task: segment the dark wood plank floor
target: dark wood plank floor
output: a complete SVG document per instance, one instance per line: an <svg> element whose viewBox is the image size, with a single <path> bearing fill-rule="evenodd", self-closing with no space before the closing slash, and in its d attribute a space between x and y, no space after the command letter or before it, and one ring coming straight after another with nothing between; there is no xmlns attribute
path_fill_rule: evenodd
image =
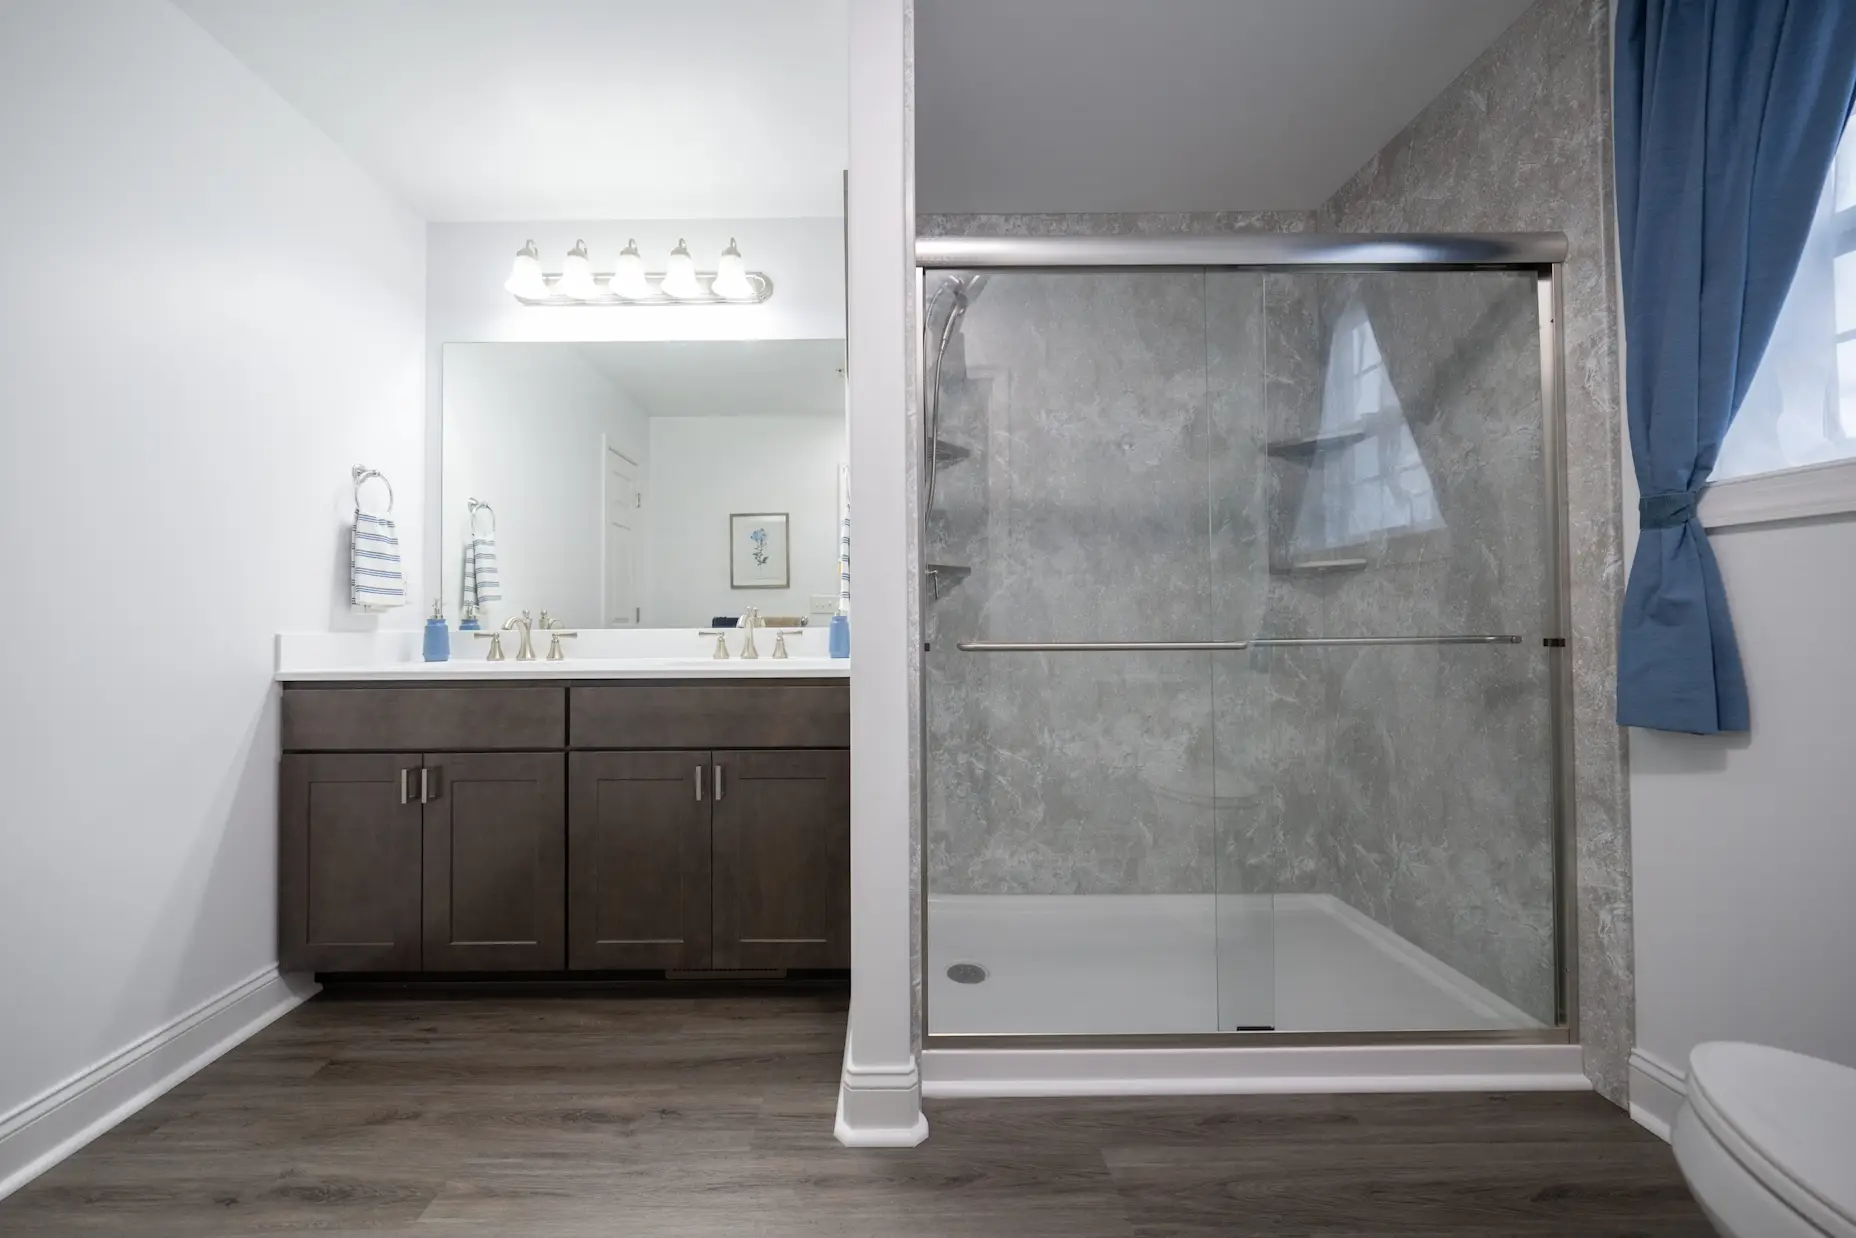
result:
<svg viewBox="0 0 1856 1238"><path fill-rule="evenodd" d="M1666 1147L1593 1095L1258 1097L930 1102L931 1141L915 1151L845 1151L830 1136L846 1011L841 994L313 1000L0 1205L0 1235L216 1236L292 1232L417 1236L945 1235L951 1238L1159 1238L1164 1235L1507 1235L1709 1237Z"/></svg>

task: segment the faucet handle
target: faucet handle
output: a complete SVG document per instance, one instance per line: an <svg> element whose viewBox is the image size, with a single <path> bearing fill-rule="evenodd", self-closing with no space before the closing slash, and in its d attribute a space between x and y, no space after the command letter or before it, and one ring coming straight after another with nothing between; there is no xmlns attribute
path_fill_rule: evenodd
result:
<svg viewBox="0 0 1856 1238"><path fill-rule="evenodd" d="M561 661L566 659L561 642L564 639L577 637L580 633L572 631L563 631L558 628L559 621L556 619L554 628L549 629L551 640L547 660L554 661Z"/></svg>
<svg viewBox="0 0 1856 1238"><path fill-rule="evenodd" d="M477 639L488 639L492 642L486 657L486 661L500 661L505 660L505 655L501 645L501 631L478 631L474 634Z"/></svg>
<svg viewBox="0 0 1856 1238"><path fill-rule="evenodd" d="M776 631L776 642L771 657L775 659L785 660L789 657L784 638L787 635L800 635L804 634L804 629L782 629Z"/></svg>
<svg viewBox="0 0 1856 1238"><path fill-rule="evenodd" d="M717 660L728 660L730 656L725 639L725 631L712 629L700 631L698 634L702 636L716 636L716 644L712 659Z"/></svg>

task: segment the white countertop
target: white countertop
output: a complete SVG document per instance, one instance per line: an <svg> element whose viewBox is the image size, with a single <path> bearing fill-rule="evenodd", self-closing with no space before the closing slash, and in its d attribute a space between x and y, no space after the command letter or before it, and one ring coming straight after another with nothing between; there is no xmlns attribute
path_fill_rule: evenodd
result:
<svg viewBox="0 0 1856 1238"><path fill-rule="evenodd" d="M291 682L371 681L438 681L753 678L849 678L849 660L810 657L775 660L764 655L759 659L614 658L486 662L481 658L434 663L416 662L360 664L276 671L275 680Z"/></svg>
<svg viewBox="0 0 1856 1238"><path fill-rule="evenodd" d="M546 661L547 642L538 633L534 641L538 656L532 661L516 661L520 633L504 634L505 661L490 661L483 656L487 646L468 633L451 632L452 659L428 664L422 658L422 633L415 629L328 633L287 633L277 635L274 680L281 682L343 682L366 681L435 682L523 680L583 680L849 678L851 661L825 657L827 633L822 627L786 638L789 658L772 659L773 632L757 632L758 659L713 659L714 639L683 629L585 630L567 644L567 657L561 661ZM727 639L730 655L739 655L740 634L731 632Z"/></svg>

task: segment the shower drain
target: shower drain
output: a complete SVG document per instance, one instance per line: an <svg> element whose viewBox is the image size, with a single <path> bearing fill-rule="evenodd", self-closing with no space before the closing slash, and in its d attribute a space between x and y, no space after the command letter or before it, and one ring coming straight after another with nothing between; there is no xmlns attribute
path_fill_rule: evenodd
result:
<svg viewBox="0 0 1856 1238"><path fill-rule="evenodd" d="M949 979L956 983L969 985L978 984L986 980L988 976L987 969L977 963L963 962L949 966L946 973Z"/></svg>

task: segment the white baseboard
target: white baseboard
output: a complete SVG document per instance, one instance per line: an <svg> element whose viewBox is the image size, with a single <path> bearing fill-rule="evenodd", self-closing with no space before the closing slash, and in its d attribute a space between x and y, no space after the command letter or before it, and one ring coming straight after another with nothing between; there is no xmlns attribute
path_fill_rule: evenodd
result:
<svg viewBox="0 0 1856 1238"><path fill-rule="evenodd" d="M1629 1111L1633 1120L1665 1141L1670 1141L1673 1123L1686 1097L1685 1074L1638 1047L1632 1050L1629 1061Z"/></svg>
<svg viewBox="0 0 1856 1238"><path fill-rule="evenodd" d="M922 1089L919 1071L912 1061L905 1065L872 1067L854 1064L848 1031L834 1130L835 1137L846 1147L904 1148L917 1146L928 1137L928 1124L921 1110Z"/></svg>
<svg viewBox="0 0 1856 1238"><path fill-rule="evenodd" d="M922 1054L923 1094L931 1098L966 1097L1474 1091L1590 1091L1578 1045L1441 1044L1435 1045L1061 1049L929 1049Z"/></svg>
<svg viewBox="0 0 1856 1238"><path fill-rule="evenodd" d="M320 987L307 977L285 976L272 964L0 1118L0 1200L26 1184L313 995Z"/></svg>

